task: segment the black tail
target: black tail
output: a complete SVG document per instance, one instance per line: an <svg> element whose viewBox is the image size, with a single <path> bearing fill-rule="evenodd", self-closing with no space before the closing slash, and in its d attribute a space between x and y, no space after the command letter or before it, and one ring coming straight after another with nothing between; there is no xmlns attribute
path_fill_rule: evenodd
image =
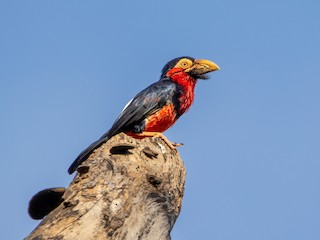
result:
<svg viewBox="0 0 320 240"><path fill-rule="evenodd" d="M68 171L69 174L72 174L80 164L86 160L95 149L101 146L101 145L109 140L109 138L106 133L98 140L93 143L79 154L79 155L74 161L69 168Z"/></svg>

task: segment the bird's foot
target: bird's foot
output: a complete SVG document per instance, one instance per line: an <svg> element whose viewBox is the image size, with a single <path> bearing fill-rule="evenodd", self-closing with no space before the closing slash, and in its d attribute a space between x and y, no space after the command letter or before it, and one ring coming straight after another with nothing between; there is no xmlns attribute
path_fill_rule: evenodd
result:
<svg viewBox="0 0 320 240"><path fill-rule="evenodd" d="M175 150L176 150L176 143L173 143L166 138L162 133L158 133L156 134L151 138L153 139L160 138L168 145L170 149Z"/></svg>
<svg viewBox="0 0 320 240"><path fill-rule="evenodd" d="M180 143L172 142L170 143L175 147L179 147L184 146L184 143Z"/></svg>
<svg viewBox="0 0 320 240"><path fill-rule="evenodd" d="M177 149L175 148L184 145L181 143L173 143L168 140L162 133L158 132L143 132L136 135L139 135L137 136L144 137L151 137L153 139L157 138L161 138L170 148L170 149L175 150Z"/></svg>

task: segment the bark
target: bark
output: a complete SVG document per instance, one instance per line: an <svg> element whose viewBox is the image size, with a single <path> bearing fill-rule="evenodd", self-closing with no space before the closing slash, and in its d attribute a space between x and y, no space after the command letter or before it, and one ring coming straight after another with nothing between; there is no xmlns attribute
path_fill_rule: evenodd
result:
<svg viewBox="0 0 320 240"><path fill-rule="evenodd" d="M170 240L170 232L180 212L184 190L185 174L185 169L178 152L169 148L161 139L146 138L141 140L134 139L124 134L119 134L97 149L91 155L77 170L77 174L63 195L63 202L46 216L38 226L26 239L66 239L125 240Z"/></svg>

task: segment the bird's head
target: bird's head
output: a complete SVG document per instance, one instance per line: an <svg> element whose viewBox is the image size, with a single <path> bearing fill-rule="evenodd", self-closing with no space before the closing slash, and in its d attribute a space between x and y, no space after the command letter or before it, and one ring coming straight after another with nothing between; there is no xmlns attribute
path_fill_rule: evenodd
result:
<svg viewBox="0 0 320 240"><path fill-rule="evenodd" d="M191 78L195 80L200 79L207 79L209 78L206 74L220 69L218 65L213 62L209 60L201 59L195 59L191 57L184 56L184 57L175 58L167 63L162 70L162 72L161 79L166 78L173 78L175 74L176 75L187 75L191 77Z"/></svg>

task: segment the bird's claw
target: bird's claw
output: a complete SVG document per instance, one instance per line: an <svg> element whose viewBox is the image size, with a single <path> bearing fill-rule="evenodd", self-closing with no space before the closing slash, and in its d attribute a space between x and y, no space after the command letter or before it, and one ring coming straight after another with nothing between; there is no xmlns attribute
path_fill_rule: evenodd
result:
<svg viewBox="0 0 320 240"><path fill-rule="evenodd" d="M184 143L180 143L172 142L170 143L175 147L179 147L184 146Z"/></svg>

